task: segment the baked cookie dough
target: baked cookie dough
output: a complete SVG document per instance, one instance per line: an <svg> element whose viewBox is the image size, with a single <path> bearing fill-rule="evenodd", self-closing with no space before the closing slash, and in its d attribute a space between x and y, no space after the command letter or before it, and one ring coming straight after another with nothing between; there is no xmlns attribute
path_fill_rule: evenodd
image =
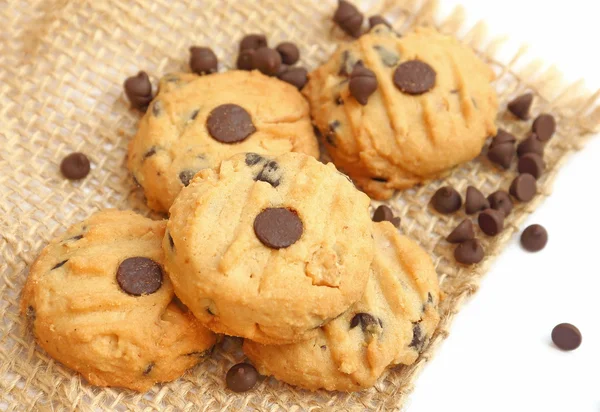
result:
<svg viewBox="0 0 600 412"><path fill-rule="evenodd" d="M400 38L385 25L381 24L354 42L341 46L328 62L310 74L308 85L302 90L310 102L312 116L327 149L337 167L348 174L367 194L376 199L389 199L395 190L408 188L419 182L429 179L456 165L474 158L479 154L487 137L496 134L495 119L498 105L495 91L490 83L494 78L494 72L468 48L452 37L443 35L431 28L420 28Z"/></svg>
<svg viewBox="0 0 600 412"><path fill-rule="evenodd" d="M275 78L265 76L257 71L231 71L203 76L188 74L170 74L161 79L158 93L140 122L138 131L129 146L128 167L137 182L144 190L149 207L157 211L167 212L179 192L199 170L215 167L222 161L238 153L251 152L276 155L288 152L301 152L315 157L319 156L318 144L310 121L308 104L296 88Z"/></svg>
<svg viewBox="0 0 600 412"><path fill-rule="evenodd" d="M205 357L215 342L215 335L200 325L181 303L176 303L171 282L162 269L163 253L161 245L166 223L145 218L132 212L110 210L97 213L88 219L68 229L64 235L50 242L32 266L21 298L21 312L28 319L38 343L50 356L82 374L85 379L93 385L122 387L145 392L156 383L174 380Z"/></svg>
<svg viewBox="0 0 600 412"><path fill-rule="evenodd" d="M439 321L437 307L439 300L439 287L436 273L430 258L417 244L398 233L390 222L374 223L375 255L371 268L371 273L364 296L344 314L321 327L315 336L306 341L287 345L262 345L248 340L244 340L244 351L261 374L274 376L282 381L311 390L321 389L345 391L357 391L374 385L386 368L393 365L413 363L430 338Z"/></svg>
<svg viewBox="0 0 600 412"><path fill-rule="evenodd" d="M368 278L370 264L373 256L372 226L368 209L370 200L331 164L325 165L310 156L294 153L271 157L250 153L237 155L221 163L220 167L202 170L180 194L172 205L164 243L166 266L178 296L204 325L216 332L248 338L262 343L283 344L316 336L320 326L343 312L361 297Z"/></svg>

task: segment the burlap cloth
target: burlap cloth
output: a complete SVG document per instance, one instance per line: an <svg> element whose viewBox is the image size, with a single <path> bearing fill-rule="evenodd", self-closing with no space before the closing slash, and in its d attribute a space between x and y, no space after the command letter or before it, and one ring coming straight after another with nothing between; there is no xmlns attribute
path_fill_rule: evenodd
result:
<svg viewBox="0 0 600 412"><path fill-rule="evenodd" d="M498 73L497 87L502 103L498 123L523 137L530 123L513 121L503 111L508 99L529 89L537 95L533 112L551 112L558 118L558 131L544 152L548 170L539 182L541 195L527 205L518 205L507 221L507 229L495 239L482 237L488 258L474 269L460 268L452 261L452 247L442 239L464 217L461 213L446 217L432 214L425 206L435 189L448 182L462 192L472 184L486 193L508 186L514 173L500 173L482 157L453 171L448 177L402 193L390 202L402 218L402 230L417 241L433 255L445 297L441 306L442 320L428 348L414 365L394 368L381 379L375 388L354 394L303 391L268 378L244 395L225 390L224 375L229 366L242 359L238 342L228 340L216 350L213 357L173 383L156 386L145 396L124 390L95 388L82 381L78 375L50 359L34 342L18 313L18 300L29 266L47 242L67 227L89 216L92 212L106 207L133 208L148 215L138 193L133 192L124 163L127 142L134 132L139 115L130 110L122 92L122 81L142 68L155 78L170 71L187 70L188 46L209 45L215 49L224 70L233 66L240 37L249 32L266 32L272 45L283 40L295 41L301 48L301 63L311 69L326 60L338 42L349 40L329 21L335 7L335 0L234 0L230 1L208 0L79 0L5 0L0 7L0 192L0 320L0 409L67 410L119 410L143 408L162 410L278 409L400 409L418 374L447 334L455 314L470 295L477 290L479 280L530 212L549 194L551 182L567 155L580 147L588 135L598 126L600 114L595 102L599 94L587 94L581 84L564 85L555 69L543 69L540 62L522 65L523 48L503 65L493 59L501 42L489 40L481 23L460 37L476 48ZM371 1L369 13L384 11L400 32L418 24L433 24L449 34L464 33L461 9L442 22L435 20L435 2L399 1ZM93 163L91 175L82 182L73 183L61 178L58 167L63 155L76 150L88 153Z"/></svg>

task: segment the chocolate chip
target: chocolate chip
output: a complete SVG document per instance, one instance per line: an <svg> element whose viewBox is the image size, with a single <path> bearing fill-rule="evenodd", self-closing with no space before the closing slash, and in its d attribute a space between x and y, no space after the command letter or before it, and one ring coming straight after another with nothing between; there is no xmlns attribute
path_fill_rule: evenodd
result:
<svg viewBox="0 0 600 412"><path fill-rule="evenodd" d="M363 332L370 328L370 327L375 326L379 324L378 320L373 316L367 313L357 313L352 319L350 325L350 329L352 329L360 324Z"/></svg>
<svg viewBox="0 0 600 412"><path fill-rule="evenodd" d="M548 239L548 234L546 230L543 226L537 224L533 224L526 228L521 235L520 241L523 247L528 251L532 252L536 252L542 250L546 246Z"/></svg>
<svg viewBox="0 0 600 412"><path fill-rule="evenodd" d="M250 115L243 107L233 104L223 104L213 109L209 115L206 124L209 134L217 141L228 144L237 143L244 140L256 131Z"/></svg>
<svg viewBox="0 0 600 412"><path fill-rule="evenodd" d="M344 102L341 96L342 95L338 95L335 100L336 105L338 105L339 106L344 104Z"/></svg>
<svg viewBox="0 0 600 412"><path fill-rule="evenodd" d="M241 70L245 70L249 71L254 69L253 62L253 60L254 50L250 49L240 52L236 64L237 68Z"/></svg>
<svg viewBox="0 0 600 412"><path fill-rule="evenodd" d="M126 259L118 266L116 277L117 281L122 290L130 295L137 296L145 295L154 293L162 286L163 274L161 266L151 259L144 257L132 257Z"/></svg>
<svg viewBox="0 0 600 412"><path fill-rule="evenodd" d="M465 219L447 236L446 240L450 243L461 243L467 240L471 240L475 238L474 226L470 219Z"/></svg>
<svg viewBox="0 0 600 412"><path fill-rule="evenodd" d="M502 129L498 129L497 135L493 137L493 138L490 144L490 148L491 148L496 145L508 143L513 144L517 141L516 140L515 136Z"/></svg>
<svg viewBox="0 0 600 412"><path fill-rule="evenodd" d="M260 213L254 220L254 230L257 237L265 246L275 249L286 248L298 241L302 235L303 231L303 224L296 211L285 208L267 208Z"/></svg>
<svg viewBox="0 0 600 412"><path fill-rule="evenodd" d="M277 52L280 54L282 62L287 65L293 65L299 60L300 54L298 47L294 43L288 42L284 42L279 44L276 48Z"/></svg>
<svg viewBox="0 0 600 412"><path fill-rule="evenodd" d="M380 15L375 15L370 17L369 16L368 22L369 20L369 25L370 29L371 29L380 24L382 24L388 27L389 28L391 28L391 24L384 18Z"/></svg>
<svg viewBox="0 0 600 412"><path fill-rule="evenodd" d="M383 183L387 183L389 180L387 178L381 177L375 177L371 178L371 180Z"/></svg>
<svg viewBox="0 0 600 412"><path fill-rule="evenodd" d="M253 166L259 163L265 159L261 156L255 153L247 153L245 156L245 162L247 166Z"/></svg>
<svg viewBox="0 0 600 412"><path fill-rule="evenodd" d="M385 66L389 67L393 67L397 64L399 60L399 55L394 52L384 47L379 45L372 46L377 52L379 54L380 58Z"/></svg>
<svg viewBox="0 0 600 412"><path fill-rule="evenodd" d="M182 183L185 187L187 187L197 172L193 170L185 170L179 173L179 178Z"/></svg>
<svg viewBox="0 0 600 412"><path fill-rule="evenodd" d="M255 181L262 181L266 182L270 184L275 188L279 186L281 179L281 174L279 170L279 165L274 161L270 161L265 164L261 170L255 178Z"/></svg>
<svg viewBox="0 0 600 412"><path fill-rule="evenodd" d="M283 73L278 75L279 79L290 84L294 86L299 90L300 90L305 86L308 81L308 73L306 69L299 67L289 69Z"/></svg>
<svg viewBox="0 0 600 412"><path fill-rule="evenodd" d="M487 155L489 160L505 169L509 168L513 159L515 156L515 148L513 143L503 143L501 144L496 144L490 147Z"/></svg>
<svg viewBox="0 0 600 412"><path fill-rule="evenodd" d="M562 350L567 351L571 351L578 348L582 342L582 335L578 328L571 324L567 323L563 323L554 327L552 331L551 336L552 340L557 347Z"/></svg>
<svg viewBox="0 0 600 412"><path fill-rule="evenodd" d="M339 0L337 8L333 17L333 21L346 33L356 38L360 37L363 19L363 15L359 11L354 5L344 0Z"/></svg>
<svg viewBox="0 0 600 412"><path fill-rule="evenodd" d="M398 89L404 93L412 95L419 95L429 91L435 86L436 80L436 72L428 64L418 60L412 60L400 64L396 69L393 76L394 83Z"/></svg>
<svg viewBox="0 0 600 412"><path fill-rule="evenodd" d="M154 363L150 363L145 369L142 374L146 376L150 374L155 364Z"/></svg>
<svg viewBox="0 0 600 412"><path fill-rule="evenodd" d="M465 210L468 215L473 214L490 207L490 203L478 189L473 186L468 186L466 193Z"/></svg>
<svg viewBox="0 0 600 412"><path fill-rule="evenodd" d="M356 64L350 76L349 86L350 94L362 105L366 105L369 97L372 94L377 90L378 82L373 71L365 67L361 64Z"/></svg>
<svg viewBox="0 0 600 412"><path fill-rule="evenodd" d="M171 235L169 234L171 233L168 233L168 237L169 243L171 249L174 250L175 246L174 241Z"/></svg>
<svg viewBox="0 0 600 412"><path fill-rule="evenodd" d="M499 190L491 194L488 198L487 198L490 204L490 208L499 211L503 212L504 216L508 216L511 212L513 208L513 203L508 193L502 190Z"/></svg>
<svg viewBox="0 0 600 412"><path fill-rule="evenodd" d="M152 114L156 117L160 116L163 112L162 106L162 102L157 100L152 105Z"/></svg>
<svg viewBox="0 0 600 412"><path fill-rule="evenodd" d="M281 76L291 68L286 64L282 63L280 66L276 75L279 78Z"/></svg>
<svg viewBox="0 0 600 412"><path fill-rule="evenodd" d="M126 95L130 102L132 107L141 111L145 112L153 97L152 94L152 85L146 72L140 71L137 75L127 78L124 83L124 90Z"/></svg>
<svg viewBox="0 0 600 412"><path fill-rule="evenodd" d="M242 39L240 43L240 49L239 47L240 52L246 50L255 50L267 46L267 41L265 35L261 34L249 34Z"/></svg>
<svg viewBox="0 0 600 412"><path fill-rule="evenodd" d="M380 205L375 211L372 220L375 222L389 221L396 227L400 227L400 221L401 221L399 217L395 217L393 212L391 208L385 205Z"/></svg>
<svg viewBox="0 0 600 412"><path fill-rule="evenodd" d="M235 392L244 392L253 388L258 380L258 372L253 366L247 363L239 363L230 368L226 375L226 382L229 389Z"/></svg>
<svg viewBox="0 0 600 412"><path fill-rule="evenodd" d="M342 124L337 120L333 120L333 121L329 123L329 128L328 132L325 136L325 139L327 143L334 147L336 147L336 129Z"/></svg>
<svg viewBox="0 0 600 412"><path fill-rule="evenodd" d="M533 94L527 93L517 97L510 102L509 102L507 107L510 112L518 118L522 120L526 120L529 119L529 111L532 104L533 98Z"/></svg>
<svg viewBox="0 0 600 412"><path fill-rule="evenodd" d="M72 241L76 241L81 239L85 236L81 235L78 235L74 236L67 240Z"/></svg>
<svg viewBox="0 0 600 412"><path fill-rule="evenodd" d="M206 47L190 47L190 67L193 72L200 75L206 74L210 74L216 72L218 67L218 61L217 57L214 52L210 48Z"/></svg>
<svg viewBox="0 0 600 412"><path fill-rule="evenodd" d="M273 76L277 74L281 64L282 63L280 54L275 50L267 47L263 47L254 51L252 58L252 63L253 67L261 72L266 75Z"/></svg>
<svg viewBox="0 0 600 412"><path fill-rule="evenodd" d="M518 145L517 150L519 157L524 155L528 153L535 153L539 155L543 155L544 150L544 146L542 142L538 138L537 134L531 134L528 138L524 140Z"/></svg>
<svg viewBox="0 0 600 412"><path fill-rule="evenodd" d="M453 188L449 186L440 188L436 191L432 198L431 202L434 209L440 213L445 214L449 214L457 211L461 207L462 203L462 199L459 193Z"/></svg>
<svg viewBox="0 0 600 412"><path fill-rule="evenodd" d="M555 119L552 115L548 114L540 114L534 121L532 125L532 132L536 134L541 142L545 142L549 140L553 135L555 131L556 127Z"/></svg>
<svg viewBox="0 0 600 412"><path fill-rule="evenodd" d="M61 267L66 263L67 263L68 259L63 261L62 261L58 263L54 266L53 266L51 270L53 270L57 269Z"/></svg>
<svg viewBox="0 0 600 412"><path fill-rule="evenodd" d="M503 230L504 226L504 221L505 215L500 211L493 209L487 209L479 214L478 220L479 226L484 233L489 236L495 236Z"/></svg>
<svg viewBox="0 0 600 412"><path fill-rule="evenodd" d="M454 253L455 260L459 263L467 265L476 264L482 261L484 256L484 251L480 241L476 239L471 239L473 240L468 240L458 245L455 250Z"/></svg>
<svg viewBox="0 0 600 412"><path fill-rule="evenodd" d="M341 60L341 64L340 69L338 74L341 76L349 76L352 72L355 66L358 62L355 56L346 49L342 54Z"/></svg>
<svg viewBox="0 0 600 412"><path fill-rule="evenodd" d="M420 351L425 341L425 336L423 332L419 323L415 323L413 326L413 337L409 346L410 347L415 348L415 350Z"/></svg>
<svg viewBox="0 0 600 412"><path fill-rule="evenodd" d="M518 169L519 173L527 173L533 176L534 178L539 179L544 171L545 165L542 157L535 153L527 153L520 158L518 164Z"/></svg>
<svg viewBox="0 0 600 412"><path fill-rule="evenodd" d="M146 159L150 157L155 155L156 153L156 149L155 147L151 147L143 156L143 159Z"/></svg>
<svg viewBox="0 0 600 412"><path fill-rule="evenodd" d="M537 187L536 180L532 175L528 174L519 174L513 181L511 185L509 190L510 194L518 200L522 202L528 202L533 199L537 191Z"/></svg>
<svg viewBox="0 0 600 412"><path fill-rule="evenodd" d="M320 348L322 350L326 350L327 348L327 346L325 345L321 345Z"/></svg>
<svg viewBox="0 0 600 412"><path fill-rule="evenodd" d="M64 177L70 180L78 180L84 178L89 174L90 170L90 162L86 155L82 153L78 152L74 152L65 157L62 161L60 167L61 172Z"/></svg>

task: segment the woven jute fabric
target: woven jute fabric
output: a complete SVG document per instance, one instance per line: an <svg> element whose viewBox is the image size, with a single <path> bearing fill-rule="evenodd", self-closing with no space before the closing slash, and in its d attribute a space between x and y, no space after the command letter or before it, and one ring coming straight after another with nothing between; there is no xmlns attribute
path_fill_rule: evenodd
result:
<svg viewBox="0 0 600 412"><path fill-rule="evenodd" d="M536 94L533 113L550 112L558 118L558 131L545 151L546 172L539 182L540 195L528 204L518 205L506 221L507 229L495 238L483 238L487 258L474 268L459 267L452 258L453 248L442 239L465 215L438 216L425 207L434 191L444 184L452 184L463 193L469 184L487 193L509 186L515 172L501 173L482 157L455 169L444 178L401 193L389 202L402 218L402 232L417 240L433 257L444 294L441 306L442 320L429 346L414 365L390 369L374 388L353 394L303 391L268 378L247 394L235 394L225 389L224 376L229 366L243 359L238 340L228 339L215 350L214 356L173 383L158 385L147 394L91 387L76 374L49 358L35 343L18 312L19 296L31 263L51 238L98 210L109 207L132 209L151 216L138 192L133 190L124 162L127 142L134 133L140 115L130 110L122 91L122 80L144 68L155 81L164 73L186 70L190 45L209 45L216 51L223 71L233 67L240 38L250 32L264 32L272 45L284 40L296 42L301 50L301 63L311 70L326 60L339 42L350 40L330 22L336 4L335 0L112 0L5 0L0 8L0 203L0 408L11 410L168 410L316 410L401 409L421 369L448 334L453 318L465 300L478 289L478 281L531 211L549 194L551 183L567 155L578 149L599 124L600 114L595 102L599 94L587 93L581 83L564 85L558 72L537 61L523 64L527 57L524 48L502 64L495 57L503 42L487 38L484 23L470 29L463 27L463 12L460 8L443 20L437 20L435 1L376 0L359 4L366 13L384 13L401 33L416 25L433 25L473 46L498 74L496 83L501 103L498 125L524 137L531 123L514 121L504 110L507 100L527 90ZM90 155L93 170L85 180L73 183L62 178L58 169L62 157L74 150Z"/></svg>

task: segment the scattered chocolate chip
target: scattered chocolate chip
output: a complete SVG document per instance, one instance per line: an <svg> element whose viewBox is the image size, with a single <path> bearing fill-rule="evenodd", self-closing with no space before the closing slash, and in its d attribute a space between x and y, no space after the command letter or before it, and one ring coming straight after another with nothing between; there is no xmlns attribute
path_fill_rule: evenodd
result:
<svg viewBox="0 0 600 412"><path fill-rule="evenodd" d="M156 117L160 116L161 115L163 111L162 106L162 102L157 100L152 105L152 114Z"/></svg>
<svg viewBox="0 0 600 412"><path fill-rule="evenodd" d="M54 266L53 266L51 270L53 270L57 269L61 267L66 263L67 263L68 259L65 260L58 263Z"/></svg>
<svg viewBox="0 0 600 412"><path fill-rule="evenodd" d="M124 83L124 91L132 106L132 107L141 111L145 112L153 97L152 94L152 85L146 72L140 71L137 75L127 78Z"/></svg>
<svg viewBox="0 0 600 412"><path fill-rule="evenodd" d="M200 75L209 74L216 72L218 67L218 61L217 57L214 52L210 48L206 47L190 47L190 67L193 72Z"/></svg>
<svg viewBox="0 0 600 412"><path fill-rule="evenodd" d="M305 86L308 81L308 73L306 69L299 67L294 67L296 68L291 68L286 71L278 76L279 79L290 84L294 86L299 90L301 90Z"/></svg>
<svg viewBox="0 0 600 412"><path fill-rule="evenodd" d="M433 196L431 201L432 205L437 212L444 214L449 214L455 212L460 209L462 203L462 199L459 193L453 188L449 186L445 186L437 190Z"/></svg>
<svg viewBox="0 0 600 412"><path fill-rule="evenodd" d="M513 144L513 146L516 141L516 140L515 136L502 129L498 129L497 135L493 137L493 138L490 144L490 149L494 146L496 145L508 143Z"/></svg>
<svg viewBox="0 0 600 412"><path fill-rule="evenodd" d="M420 351L421 350L425 340L425 336L423 332L419 323L415 323L413 326L413 337L409 346L410 347L414 348L418 351Z"/></svg>
<svg viewBox="0 0 600 412"><path fill-rule="evenodd" d="M187 187L197 172L193 170L185 170L179 173L179 178L184 187Z"/></svg>
<svg viewBox="0 0 600 412"><path fill-rule="evenodd" d="M363 19L363 15L359 11L354 5L344 0L339 0L337 8L333 17L333 21L346 33L356 38L360 37Z"/></svg>
<svg viewBox="0 0 600 412"><path fill-rule="evenodd" d="M162 286L163 274L161 266L151 259L144 257L132 257L124 260L119 266L117 270L116 277L118 283L122 290L130 295L137 296L145 295L154 293Z"/></svg>
<svg viewBox="0 0 600 412"><path fill-rule="evenodd" d="M264 158L258 154L254 153L247 153L245 156L245 162L247 166L253 166L259 163L264 160Z"/></svg>
<svg viewBox="0 0 600 412"><path fill-rule="evenodd" d="M518 169L519 173L527 173L533 176L534 178L539 179L544 171L545 165L542 157L535 153L527 153L520 158L518 164Z"/></svg>
<svg viewBox="0 0 600 412"><path fill-rule="evenodd" d="M532 125L532 132L537 135L539 140L543 142L550 140L554 133L556 128L556 124L555 120L553 116L549 114L540 114L534 121Z"/></svg>
<svg viewBox="0 0 600 412"><path fill-rule="evenodd" d="M275 50L267 47L263 47L254 51L252 58L252 64L254 68L267 75L272 76L276 75L278 73L281 63L282 63L280 54Z"/></svg>
<svg viewBox="0 0 600 412"><path fill-rule="evenodd" d="M294 43L288 42L284 42L279 44L276 48L277 52L280 54L282 62L287 65L293 65L299 60L300 54L298 47Z"/></svg>
<svg viewBox="0 0 600 412"><path fill-rule="evenodd" d="M279 186L281 179L281 174L279 170L279 165L274 161L268 161L263 167L259 173L255 176L255 181L263 181L268 183L275 188Z"/></svg>
<svg viewBox="0 0 600 412"><path fill-rule="evenodd" d="M519 174L513 181L511 185L509 190L510 194L518 200L522 202L528 202L533 199L533 198L537 192L537 186L535 177L529 174Z"/></svg>
<svg viewBox="0 0 600 412"><path fill-rule="evenodd" d="M394 83L398 89L404 93L412 95L419 95L429 91L435 86L436 80L436 73L430 65L418 60L411 60L400 64L396 69L393 76Z"/></svg>
<svg viewBox="0 0 600 412"><path fill-rule="evenodd" d="M248 49L243 51L238 55L236 65L238 69L243 70L249 71L254 69L253 62L254 49Z"/></svg>
<svg viewBox="0 0 600 412"><path fill-rule="evenodd" d="M557 347L562 350L567 351L571 351L578 348L582 342L582 335L578 328L571 324L567 323L563 323L554 327L552 331L551 336L552 340Z"/></svg>
<svg viewBox="0 0 600 412"><path fill-rule="evenodd" d="M143 156L143 159L146 159L150 157L155 155L156 153L156 149L155 147L151 147Z"/></svg>
<svg viewBox="0 0 600 412"><path fill-rule="evenodd" d="M70 180L78 180L84 178L89 174L90 170L90 162L86 155L82 153L78 152L74 152L65 157L62 161L60 166L60 170L64 177Z"/></svg>
<svg viewBox="0 0 600 412"><path fill-rule="evenodd" d="M377 90L378 82L373 71L365 67L361 64L356 64L350 76L349 86L350 94L362 105L366 105L368 101L369 96L373 94Z"/></svg>
<svg viewBox="0 0 600 412"><path fill-rule="evenodd" d="M241 51L250 50L255 50L267 46L267 41L265 35L261 34L248 34L241 40L239 49L241 53Z"/></svg>
<svg viewBox="0 0 600 412"><path fill-rule="evenodd" d="M341 63L340 69L338 74L341 76L349 76L352 72L355 66L358 62L356 58L348 49L342 52Z"/></svg>
<svg viewBox="0 0 600 412"><path fill-rule="evenodd" d="M485 210L479 214L478 220L479 226L484 233L489 236L495 236L501 232L504 227L504 221L505 215L500 211L491 208Z"/></svg>
<svg viewBox="0 0 600 412"><path fill-rule="evenodd" d="M230 368L226 375L226 384L229 389L235 392L244 392L253 388L258 380L258 372L251 364L245 363L239 363Z"/></svg>
<svg viewBox="0 0 600 412"><path fill-rule="evenodd" d="M490 203L478 189L473 186L468 186L466 193L465 210L468 215L473 214L490 207Z"/></svg>
<svg viewBox="0 0 600 412"><path fill-rule="evenodd" d="M473 240L468 240L458 245L455 250L454 253L455 260L460 263L467 265L476 264L482 261L484 256L484 251L480 241L476 239L471 239Z"/></svg>
<svg viewBox="0 0 600 412"><path fill-rule="evenodd" d="M548 234L546 230L543 226L537 224L533 224L526 228L521 235L520 241L523 247L528 251L532 252L536 252L542 250L546 246L548 239Z"/></svg>
<svg viewBox="0 0 600 412"><path fill-rule="evenodd" d="M533 94L527 93L517 97L510 102L509 102L507 107L510 112L518 118L522 120L526 120L529 119L529 111L532 104L533 98Z"/></svg>
<svg viewBox="0 0 600 412"><path fill-rule="evenodd" d="M536 134L531 134L528 138L524 140L519 144L517 148L517 152L519 157L524 155L528 153L535 153L542 156L544 151L544 146L542 142L541 142Z"/></svg>
<svg viewBox="0 0 600 412"><path fill-rule="evenodd" d="M369 20L369 25L370 29L371 29L380 24L382 24L388 27L388 28L392 28L390 23L384 18L380 15L375 15L370 17L369 16L368 22Z"/></svg>
<svg viewBox="0 0 600 412"><path fill-rule="evenodd" d="M499 211L503 212L504 216L508 216L511 212L513 208L513 203L507 191L499 190L489 195L487 199L490 204L490 208Z"/></svg>
<svg viewBox="0 0 600 412"><path fill-rule="evenodd" d="M467 240L471 240L475 238L474 226L470 219L465 219L447 236L446 240L450 243L461 243Z"/></svg>
<svg viewBox="0 0 600 412"><path fill-rule="evenodd" d="M379 55L381 60L385 66L390 67L394 67L398 63L399 59L398 54L384 47L379 45L372 46Z"/></svg>
<svg viewBox="0 0 600 412"><path fill-rule="evenodd" d="M399 227L401 221L399 217L395 217L393 212L391 208L386 205L380 205L375 211L372 220L375 222L390 221L395 227Z"/></svg>
<svg viewBox="0 0 600 412"><path fill-rule="evenodd" d="M154 363L150 363L145 369L142 374L146 376L150 374L155 364Z"/></svg>
<svg viewBox="0 0 600 412"><path fill-rule="evenodd" d="M220 142L229 144L233 143L237 143L244 140L256 131L250 115L243 107L233 104L223 104L213 109L209 115L206 124L209 134L216 140Z"/></svg>
<svg viewBox="0 0 600 412"><path fill-rule="evenodd" d="M504 143L500 144L496 144L490 147L488 151L488 159L492 162L500 166L505 169L509 168L513 159L515 156L515 149L514 144L510 143Z"/></svg>
<svg viewBox="0 0 600 412"><path fill-rule="evenodd" d="M299 240L303 232L303 224L296 211L285 208L267 208L260 213L254 220L254 230L257 237L265 246L275 249L287 248Z"/></svg>

